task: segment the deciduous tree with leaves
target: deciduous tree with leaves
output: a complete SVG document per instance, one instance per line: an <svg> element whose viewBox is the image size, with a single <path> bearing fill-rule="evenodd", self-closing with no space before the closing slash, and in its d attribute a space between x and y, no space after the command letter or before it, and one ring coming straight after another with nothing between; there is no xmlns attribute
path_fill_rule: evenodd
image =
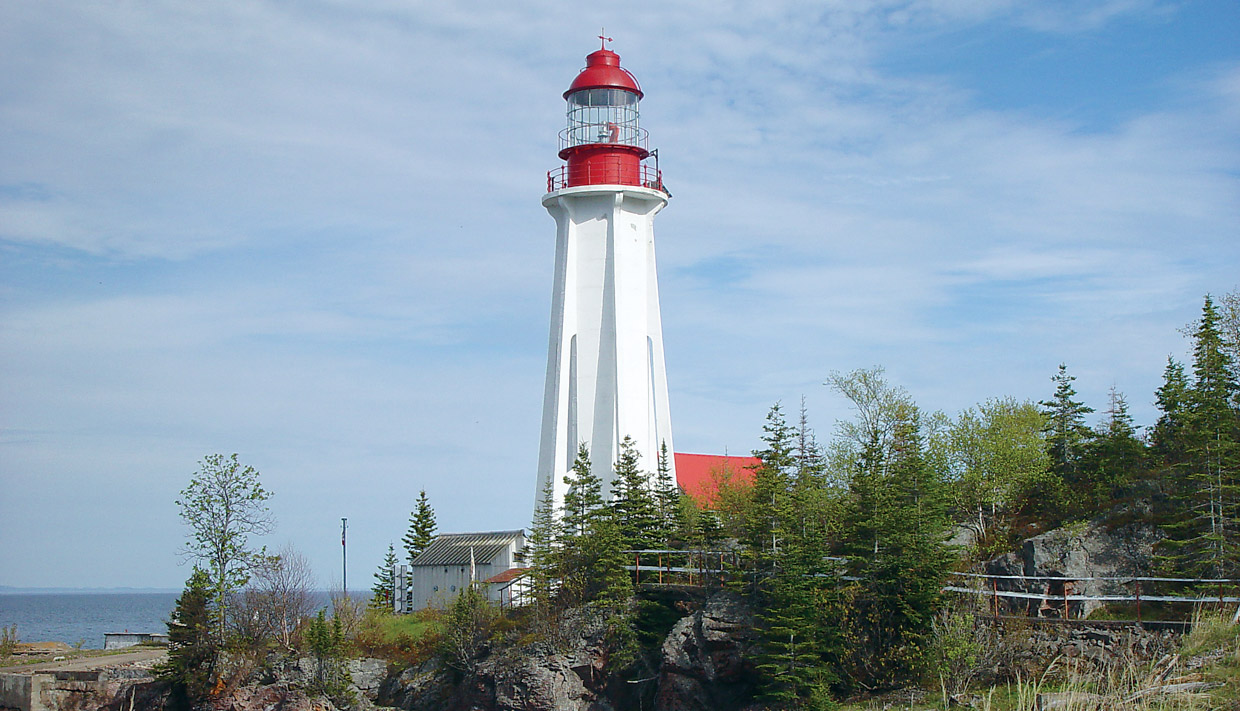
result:
<svg viewBox="0 0 1240 711"><path fill-rule="evenodd" d="M274 519L266 503L271 495L260 483L258 471L249 466L241 466L235 453L229 456L210 454L201 461L198 471L176 501L181 517L190 530L190 538L183 550L187 557L201 563L209 582L217 641L223 642L227 622L229 596L247 584L254 566L264 560L265 550L251 547L250 537L265 535L274 528Z"/></svg>

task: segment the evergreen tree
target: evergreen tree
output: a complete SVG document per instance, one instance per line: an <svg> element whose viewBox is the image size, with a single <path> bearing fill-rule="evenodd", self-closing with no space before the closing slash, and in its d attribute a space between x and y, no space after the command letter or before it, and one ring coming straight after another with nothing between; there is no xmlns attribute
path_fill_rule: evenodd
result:
<svg viewBox="0 0 1240 711"><path fill-rule="evenodd" d="M1085 423L1085 416L1094 410L1073 399L1077 394L1072 384L1076 377L1068 375L1065 364L1061 363L1056 375L1050 379L1057 385L1052 399L1041 402L1046 420L1044 433L1048 446L1053 472L1075 492L1081 485L1080 464L1086 447L1092 436L1092 432Z"/></svg>
<svg viewBox="0 0 1240 711"><path fill-rule="evenodd" d="M1125 486L1136 476L1143 464L1145 456L1145 446L1139 438L1124 397L1113 385L1109 392L1109 404L1104 418L1097 428L1086 458L1085 468L1093 485L1089 501L1097 508L1103 508L1121 494Z"/></svg>
<svg viewBox="0 0 1240 711"><path fill-rule="evenodd" d="M392 543L389 543L389 547L383 561L375 572L371 598L369 604L373 609L392 611L393 607L395 582L395 568L399 562Z"/></svg>
<svg viewBox="0 0 1240 711"><path fill-rule="evenodd" d="M528 573L531 584L531 596L536 607L541 611L548 609L552 601L552 594L556 581L559 577L557 557L557 524L554 506L553 484L549 478L544 487L535 510L529 536L526 539L526 546L523 552L524 563L529 569Z"/></svg>
<svg viewBox="0 0 1240 711"><path fill-rule="evenodd" d="M910 402L894 423L891 446L885 451L873 445L858 462L845 514L842 551L847 555L849 573L858 580L850 585L844 610L843 672L852 683L868 688L877 683L889 683L910 676L915 666L917 650L929 631L951 557L944 543L948 524L942 473L933 471L925 462L917 410Z"/></svg>
<svg viewBox="0 0 1240 711"><path fill-rule="evenodd" d="M600 478L592 472L588 449L581 444L571 472L564 478L567 488L561 521L560 544L558 569L561 581L559 595L561 602L566 606L596 602L616 602L627 600L633 591L629 573L625 568L628 562L621 532L612 509L604 504Z"/></svg>
<svg viewBox="0 0 1240 711"><path fill-rule="evenodd" d="M425 489L420 491L415 510L411 514L408 531L402 540L408 556L408 560L410 565L436 537L436 526L435 513L429 503Z"/></svg>
<svg viewBox="0 0 1240 711"><path fill-rule="evenodd" d="M1164 372L1164 383L1156 390L1156 404L1161 413L1150 434L1150 445L1153 452L1164 465L1171 465L1183 461L1185 446L1185 421L1188 415L1188 402L1189 384L1183 366L1169 355Z"/></svg>
<svg viewBox="0 0 1240 711"><path fill-rule="evenodd" d="M647 476L640 468L640 455L632 438L627 436L620 443L620 452L614 467L612 507L624 548L632 550L647 549L664 544L660 537L662 525L655 500L647 481Z"/></svg>
<svg viewBox="0 0 1240 711"><path fill-rule="evenodd" d="M831 500L822 475L825 468L802 402L793 451L794 465L789 489L777 495L776 509L787 513L788 524L781 533L778 553L768 574L758 585L760 632L762 643L756 665L766 681L765 696L785 702L794 702L822 694L839 681L835 671L842 654L842 639L834 618L838 613L840 580L836 566L826 555L830 545L830 531L835 523ZM782 450L780 427L768 429L767 453Z"/></svg>
<svg viewBox="0 0 1240 711"><path fill-rule="evenodd" d="M660 447L656 472L654 498L660 522L659 527L661 545L667 545L677 527L680 505L680 501L682 493L672 473L671 457L665 440Z"/></svg>
<svg viewBox="0 0 1240 711"><path fill-rule="evenodd" d="M793 525L791 503L792 476L797 464L794 452L794 431L787 423L779 403L775 403L768 412L762 435L763 447L752 454L761 461L755 469L747 507L744 517L746 524L743 541L755 558L755 568L760 572L773 566L778 555L779 544L789 527Z"/></svg>
<svg viewBox="0 0 1240 711"><path fill-rule="evenodd" d="M197 702L207 698L215 684L215 672L219 648L213 638L212 631L213 623L211 581L207 573L196 567L177 601L171 618L168 622L169 649L167 659L156 670L157 676L171 684L170 700L174 708L189 709Z"/></svg>
<svg viewBox="0 0 1240 711"><path fill-rule="evenodd" d="M1224 346L1218 323L1218 314L1211 298L1207 295L1194 337L1194 381L1187 395L1187 415L1184 422L1185 461L1180 469L1185 474L1177 491L1177 514L1173 523L1166 527L1168 539L1163 542L1164 558L1180 574L1220 578L1233 577L1240 573L1240 413L1235 404L1240 392L1230 355Z"/></svg>

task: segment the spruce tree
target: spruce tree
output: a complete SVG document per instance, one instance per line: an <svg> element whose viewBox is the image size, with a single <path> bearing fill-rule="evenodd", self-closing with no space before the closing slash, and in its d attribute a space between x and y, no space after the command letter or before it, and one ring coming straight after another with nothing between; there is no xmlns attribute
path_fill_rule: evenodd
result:
<svg viewBox="0 0 1240 711"><path fill-rule="evenodd" d="M1087 454L1085 466L1093 486L1089 496L1094 508L1104 508L1122 494L1127 484L1139 473L1145 458L1145 446L1137 436L1137 429L1129 412L1127 402L1122 394L1113 385L1109 392L1109 404L1103 419L1096 429L1095 435Z"/></svg>
<svg viewBox="0 0 1240 711"><path fill-rule="evenodd" d="M647 477L640 467L640 455L632 438L627 436L621 442L619 455L614 467L612 507L624 547L631 550L647 549L662 545L663 541L659 539L662 527L655 500L647 481Z"/></svg>
<svg viewBox="0 0 1240 711"><path fill-rule="evenodd" d="M436 526L435 513L429 503L425 489L420 491L415 510L411 513L408 531L402 540L408 556L408 560L410 565L436 537Z"/></svg>
<svg viewBox="0 0 1240 711"><path fill-rule="evenodd" d="M942 473L932 470L925 461L917 410L910 402L894 423L891 446L885 451L872 446L858 463L846 507L842 551L847 555L849 573L857 579L850 587L844 611L844 673L853 683L864 687L906 678L913 672L916 651L928 635L951 557L944 543L948 524Z"/></svg>
<svg viewBox="0 0 1240 711"><path fill-rule="evenodd" d="M1163 369L1163 383L1155 392L1155 403L1162 412L1150 433L1150 448L1162 464L1171 465L1181 462L1184 458L1185 421L1188 416L1188 377L1184 373L1184 365L1167 355L1167 367Z"/></svg>
<svg viewBox="0 0 1240 711"><path fill-rule="evenodd" d="M560 596L565 606L598 602L619 602L631 596L632 588L621 532L612 509L604 504L600 478L592 471L588 449L582 443L572 469L565 478L568 489L565 495L560 534L559 571L561 577Z"/></svg>
<svg viewBox="0 0 1240 711"><path fill-rule="evenodd" d="M207 698L215 684L215 671L219 649L213 638L212 584L207 572L195 567L183 591L177 601L171 618L168 622L169 649L166 661L156 668L157 676L171 684L170 703L176 709L190 709L197 702Z"/></svg>
<svg viewBox="0 0 1240 711"><path fill-rule="evenodd" d="M389 543L389 548L382 562L374 575L374 583L371 598L369 602L370 607L379 610L393 611L395 580L395 567L399 562L392 543Z"/></svg>
<svg viewBox="0 0 1240 711"><path fill-rule="evenodd" d="M654 497L659 518L660 546L668 545L677 527L682 492L672 474L671 457L665 440L660 446L655 481Z"/></svg>
<svg viewBox="0 0 1240 711"><path fill-rule="evenodd" d="M779 543L790 527L795 525L791 502L792 477L797 464L794 452L794 431L787 423L779 403L775 403L768 412L762 434L763 448L752 452L760 461L755 470L745 517L746 524L744 541L755 558L755 568L760 571L774 566L778 553Z"/></svg>
<svg viewBox="0 0 1240 711"><path fill-rule="evenodd" d="M537 506L523 553L524 563L527 567L533 601L539 612L550 608L555 581L559 578L557 554L557 524L552 483L550 478L544 486Z"/></svg>
<svg viewBox="0 0 1240 711"><path fill-rule="evenodd" d="M1093 433L1085 423L1085 416L1095 410L1074 399L1077 393L1072 385L1075 378L1067 373L1066 365L1060 363L1057 374L1050 379L1057 385L1052 399L1041 402L1046 420L1044 431L1052 464L1052 470L1073 492L1081 488L1081 460Z"/></svg>
<svg viewBox="0 0 1240 711"><path fill-rule="evenodd" d="M1183 575L1220 578L1240 576L1240 413L1235 404L1240 392L1235 373L1235 365L1224 346L1218 323L1218 314L1211 298L1207 295L1194 337L1193 383L1186 396L1186 415L1183 422L1184 461L1176 470L1181 474L1177 488L1175 521L1165 527L1169 538L1162 543L1163 563Z"/></svg>

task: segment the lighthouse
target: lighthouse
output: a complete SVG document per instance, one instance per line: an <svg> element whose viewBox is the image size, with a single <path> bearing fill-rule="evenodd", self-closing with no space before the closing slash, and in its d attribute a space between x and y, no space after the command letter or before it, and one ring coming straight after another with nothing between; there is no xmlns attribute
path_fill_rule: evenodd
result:
<svg viewBox="0 0 1240 711"><path fill-rule="evenodd" d="M539 499L550 481L554 508L560 510L567 487L564 482L582 442L589 448L593 472L602 479L604 497L610 497L615 462L624 437L633 438L644 470L655 471L661 448L668 452L668 466L675 472L655 259L653 219L667 204L669 196L639 120L639 103L644 95L635 77L620 65L620 56L606 47L607 38L601 37L603 46L586 57L586 64L563 94L567 104L567 125L559 134L561 166L549 172L542 204L557 223L552 310L537 482Z"/></svg>

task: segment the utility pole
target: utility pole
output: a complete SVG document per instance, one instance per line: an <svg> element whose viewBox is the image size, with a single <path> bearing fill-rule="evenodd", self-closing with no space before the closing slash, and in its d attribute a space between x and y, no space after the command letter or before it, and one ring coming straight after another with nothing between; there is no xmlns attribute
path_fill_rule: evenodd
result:
<svg viewBox="0 0 1240 711"><path fill-rule="evenodd" d="M342 525L342 586L345 599L348 597L347 578L347 517L341 517Z"/></svg>

